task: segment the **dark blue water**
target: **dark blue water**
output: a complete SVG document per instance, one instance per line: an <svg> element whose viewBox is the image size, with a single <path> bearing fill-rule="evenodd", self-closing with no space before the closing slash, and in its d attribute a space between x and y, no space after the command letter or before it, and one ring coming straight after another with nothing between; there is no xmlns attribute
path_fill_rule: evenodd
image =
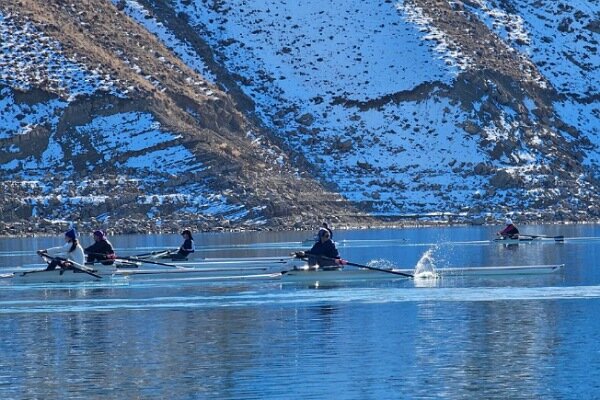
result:
<svg viewBox="0 0 600 400"><path fill-rule="evenodd" d="M565 243L502 246L486 242L499 227L342 231L334 232L343 257L357 263L377 262L412 268L428 250L439 271L446 267L565 264L565 269L558 274L520 277L444 278L433 281L400 280L332 283L316 287L309 283L288 284L277 281L237 281L209 283L178 281L142 282L112 281L83 284L15 285L5 278L0 285L0 399L94 398L119 399L280 399L284 398L399 399L592 399L600 397L600 318L600 272L596 254L600 246L600 227L591 225L522 227L522 231L533 234L566 235ZM196 234L198 257L284 256L301 247L300 241L310 235L295 233ZM0 274L17 266L39 263L33 249L61 244L61 238L0 239ZM121 254L136 254L163 247L177 247L181 238L176 235L161 236L127 236L110 238Z"/></svg>

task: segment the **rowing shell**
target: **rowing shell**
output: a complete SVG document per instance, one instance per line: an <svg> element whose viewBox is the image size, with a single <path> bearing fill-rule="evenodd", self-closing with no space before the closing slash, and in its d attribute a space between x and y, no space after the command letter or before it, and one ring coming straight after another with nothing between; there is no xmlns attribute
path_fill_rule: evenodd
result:
<svg viewBox="0 0 600 400"><path fill-rule="evenodd" d="M25 283L41 283L45 282L54 283L72 283L97 281L102 278L97 277L81 271L73 269L61 270L60 268L53 270L35 270L23 272L14 272L11 274L6 274L2 275L2 278L12 278L12 282Z"/></svg>
<svg viewBox="0 0 600 400"><path fill-rule="evenodd" d="M202 258L195 261L183 262L176 262L177 266L198 268L211 267L250 267L270 267L287 268L298 267L305 264L303 260L293 257L256 257L238 258Z"/></svg>
<svg viewBox="0 0 600 400"><path fill-rule="evenodd" d="M515 244L538 243L563 243L565 239L561 236L553 237L526 236L525 236L524 237L520 237L516 239L504 238L496 238L491 241L499 244Z"/></svg>
<svg viewBox="0 0 600 400"><path fill-rule="evenodd" d="M22 272L16 272L0 275L0 278L9 278L16 283L64 283L71 282L76 283L80 282L109 281L113 279L146 280L161 280L165 279L176 280L180 279L213 280L225 280L250 278L255 279L259 277L274 278L281 276L281 272L273 272L265 268L257 268L253 267L245 268L156 268L140 269L136 268L126 269L119 269L102 266L93 270L99 277L75 270L37 270Z"/></svg>
<svg viewBox="0 0 600 400"><path fill-rule="evenodd" d="M141 267L142 262L129 262L121 263L117 262L112 265L97 264L92 266L84 266L87 270L101 277L97 277L81 271L71 269L65 270L57 269L49 272L43 269L25 271L16 270L11 273L0 274L0 278L12 278L12 282L25 283L46 283L85 282L103 280L109 280L115 278L126 278L130 280L187 279L214 280L250 277L254 279L263 275L271 278L280 276L282 268L288 270L304 263L301 259L289 257L266 257L254 259L231 259L227 258L217 259L206 259L201 262L192 264L188 267L177 265L163 264L168 267Z"/></svg>
<svg viewBox="0 0 600 400"><path fill-rule="evenodd" d="M446 268L435 271L441 276L482 276L505 275L531 275L550 274L559 272L564 268L564 264L557 264L553 265L539 265L517 266L505 266L483 267Z"/></svg>
<svg viewBox="0 0 600 400"><path fill-rule="evenodd" d="M49 271L41 270L39 271L31 271L24 275L17 273L0 275L0 278L12 278L11 281L15 283L35 284L40 283L74 283L97 282L105 281L110 282L120 279L148 280L157 281L175 281L179 280L194 281L207 281L212 282L234 280L254 280L277 279L281 277L282 273L247 273L247 271L233 273L233 271L192 271L186 270L164 271L137 271L133 273L121 271L112 275L107 275L100 278L84 273L79 272L72 270L66 270L62 275L59 270L55 270Z"/></svg>
<svg viewBox="0 0 600 400"><path fill-rule="evenodd" d="M319 270L311 270L304 268L300 268L285 272L282 276L282 281L334 281L357 280L376 280L385 279L389 280L402 279L407 279L407 277L387 272L364 269ZM446 268L436 270L437 276L442 277L449 277L506 276L529 275L539 275L556 273L562 270L565 264L557 264L555 265L508 266L476 267L454 268ZM414 274L414 270L410 269L392 269L391 272L398 272L406 274ZM419 280L419 274L414 277Z"/></svg>
<svg viewBox="0 0 600 400"><path fill-rule="evenodd" d="M304 261L294 257L250 257L246 258L202 258L195 261L180 261L164 263L159 263L158 265L170 266L172 268L235 268L256 267L271 268L288 269L304 265ZM139 259L129 258L125 260L118 259L110 266L119 269L135 269L140 268L145 264L156 265L154 262L147 263L148 259ZM28 266L39 266L40 268L48 263L40 263L38 264L28 264ZM95 264L85 264L93 268L102 267L102 265Z"/></svg>

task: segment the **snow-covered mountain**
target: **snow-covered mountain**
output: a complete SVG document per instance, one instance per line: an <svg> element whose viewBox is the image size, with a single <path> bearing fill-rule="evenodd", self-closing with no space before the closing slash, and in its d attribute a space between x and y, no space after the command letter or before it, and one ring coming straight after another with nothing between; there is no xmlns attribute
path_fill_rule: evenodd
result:
<svg viewBox="0 0 600 400"><path fill-rule="evenodd" d="M564 3L548 0L390 1L340 0L291 2L274 0L145 0L81 1L76 3L0 0L0 171L4 177L3 219L45 217L83 219L99 215L154 220L158 217L216 224L225 220L253 225L302 223L334 216L349 219L365 213L382 216L427 215L446 212L471 218L512 213L547 219L590 219L599 216L598 194L600 126L599 79L600 4L590 1Z"/></svg>
<svg viewBox="0 0 600 400"><path fill-rule="evenodd" d="M129 12L141 23L151 16L184 39L189 28L208 42L219 65L224 65L247 96L254 100L258 117L291 147L306 156L312 164L329 166L315 169L321 179L334 184L345 197L375 213L392 213L500 209L507 211L584 209L596 197L598 113L598 4L580 1L579 6L539 1L534 5L527 1L478 2L438 1L306 1L302 2L256 1L180 1L164 2L127 2L131 11L140 6L150 13Z"/></svg>

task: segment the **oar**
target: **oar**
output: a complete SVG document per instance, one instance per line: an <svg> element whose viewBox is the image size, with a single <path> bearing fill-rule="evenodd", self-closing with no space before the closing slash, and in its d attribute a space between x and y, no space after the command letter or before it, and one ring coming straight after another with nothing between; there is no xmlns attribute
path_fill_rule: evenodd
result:
<svg viewBox="0 0 600 400"><path fill-rule="evenodd" d="M116 257L114 258L110 258L103 260L99 260L100 263L105 262L118 261L122 261L136 263L143 263L152 264L170 267L177 268L182 268L181 266L152 261L144 259L140 259L133 257ZM100 253L88 253L86 254L97 256L101 256L106 257L108 254Z"/></svg>
<svg viewBox="0 0 600 400"><path fill-rule="evenodd" d="M69 263L73 269L86 273L97 278L102 279L102 276L95 273L88 269L88 268L81 266L73 261L65 258L59 257L53 257L46 253L40 253L40 256L44 257L44 258L56 260L69 262ZM27 272L25 272L21 275L23 275L27 274ZM29 271L32 272L39 272L37 271Z"/></svg>
<svg viewBox="0 0 600 400"><path fill-rule="evenodd" d="M139 259L130 257L117 257L113 260L118 261L122 261L137 262L156 265L165 266L173 268L185 268L178 265L164 263L147 260L143 259Z"/></svg>
<svg viewBox="0 0 600 400"><path fill-rule="evenodd" d="M175 251L178 249L173 250L171 249L165 249L167 250L155 251L153 252L140 254L132 256L133 257L140 257L151 256L168 253Z"/></svg>
<svg viewBox="0 0 600 400"><path fill-rule="evenodd" d="M311 256L325 260L333 261L337 263L336 261L339 260L342 265L348 265L366 269L382 272L414 278L414 275L397 271L383 269L369 266L350 262L344 260L332 258L320 255L316 255L308 253L305 253L305 257L297 257L304 259Z"/></svg>
<svg viewBox="0 0 600 400"><path fill-rule="evenodd" d="M520 234L518 235L521 236L522 236L534 238L546 238L553 239L556 241L564 241L564 236L562 235L555 236L539 235Z"/></svg>

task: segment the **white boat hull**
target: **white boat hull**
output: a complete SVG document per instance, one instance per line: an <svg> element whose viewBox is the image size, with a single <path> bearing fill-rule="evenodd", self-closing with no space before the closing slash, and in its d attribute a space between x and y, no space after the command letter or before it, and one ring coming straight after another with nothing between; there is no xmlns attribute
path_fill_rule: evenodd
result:
<svg viewBox="0 0 600 400"><path fill-rule="evenodd" d="M304 261L294 258L289 257L285 258L277 257L265 257L261 258L250 258L246 259L232 258L208 259L194 263L173 265L173 267L145 265L145 267L131 268L118 268L103 266L98 266L97 270L100 275L113 276L123 276L134 280L168 278L172 279L180 277L191 278L214 278L238 276L242 277L246 276L251 277L266 275L270 277L279 273L279 271L292 269L300 265L304 264Z"/></svg>
<svg viewBox="0 0 600 400"><path fill-rule="evenodd" d="M61 270L57 269L52 271L38 270L24 272L16 272L1 275L0 278L9 279L15 283L75 283L101 281L109 282L114 279L143 280L208 280L216 281L220 280L269 279L281 277L281 272L270 272L265 268L258 269L254 268L246 269L194 269L190 268L182 269L118 269L100 268L93 271L100 277L74 270L65 270L61 275Z"/></svg>
<svg viewBox="0 0 600 400"><path fill-rule="evenodd" d="M304 282L308 281L317 282L329 281L327 282L337 281L341 282L346 281L356 281L365 280L369 281L374 280L382 280L407 279L407 277L397 274L376 271L365 269L361 269L329 270L312 270L299 269L295 270L290 270L282 275L282 281L289 282Z"/></svg>
<svg viewBox="0 0 600 400"><path fill-rule="evenodd" d="M346 268L342 270L308 270L303 268L289 271L282 275L282 281L336 281L359 280L378 280L385 279L389 280L402 279L407 279L408 277L389 272L397 272L412 275L415 271L411 269L393 269L388 272L365 269ZM455 268L447 268L436 270L437 276L442 277L463 276L467 277L492 276L542 275L556 273L562 270L565 264L558 264L556 265L509 266L477 267Z"/></svg>
<svg viewBox="0 0 600 400"><path fill-rule="evenodd" d="M191 267L184 267L179 265L165 266L132 263L107 265L97 264L85 267L101 278L76 270L68 270L62 271L58 269L49 272L44 269L24 271L20 270L0 275L5 280L9 278L15 283L47 283L84 282L101 280L106 281L115 278L126 278L134 281L149 279L155 280L164 279L177 280L175 279L218 280L225 279L230 280L235 278L242 279L257 279L261 277L272 278L280 276L280 271L291 269L303 261L293 258L266 257L261 259L216 259L206 260L200 263L189 264Z"/></svg>
<svg viewBox="0 0 600 400"><path fill-rule="evenodd" d="M506 238L504 239L500 238L496 238L492 240L493 243L500 244L506 244L504 245L513 244L518 244L541 243L564 243L564 238L556 238L534 237L521 237L517 239L512 239Z"/></svg>
<svg viewBox="0 0 600 400"><path fill-rule="evenodd" d="M11 275L13 276L6 275L5 278L12 278L12 281L18 283L49 283L88 282L97 281L101 279L87 273L71 269L62 271L61 268L49 271L43 270L38 270L23 272L16 272Z"/></svg>
<svg viewBox="0 0 600 400"><path fill-rule="evenodd" d="M203 258L196 261L180 262L174 263L178 266L184 267L205 268L219 268L236 267L240 268L253 267L278 268L284 269L304 265L305 261L301 259L289 257L251 257L247 258Z"/></svg>
<svg viewBox="0 0 600 400"><path fill-rule="evenodd" d="M435 272L442 276L479 276L502 275L508 275L512 276L517 275L535 275L556 273L562 270L565 264L557 264L555 265L541 265L519 266L505 266L483 267L448 268L440 269Z"/></svg>

